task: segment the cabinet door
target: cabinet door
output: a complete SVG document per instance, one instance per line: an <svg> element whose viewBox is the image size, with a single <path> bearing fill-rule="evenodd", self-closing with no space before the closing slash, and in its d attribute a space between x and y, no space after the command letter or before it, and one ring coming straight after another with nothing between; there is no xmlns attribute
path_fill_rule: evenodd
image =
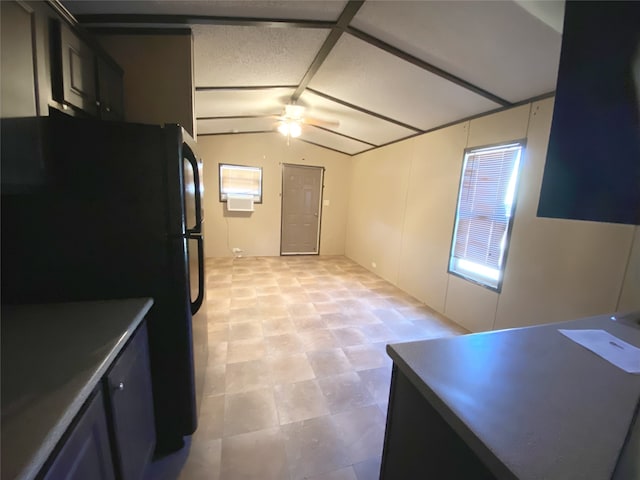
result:
<svg viewBox="0 0 640 480"><path fill-rule="evenodd" d="M61 41L63 88L62 94L64 102L76 107L92 115L97 115L96 75L95 56L93 50L82 40L66 25L61 25Z"/></svg>
<svg viewBox="0 0 640 480"><path fill-rule="evenodd" d="M98 88L100 108L100 118L108 120L122 120L124 116L123 113L123 83L122 72L102 58L98 58L97 62L98 68Z"/></svg>
<svg viewBox="0 0 640 480"><path fill-rule="evenodd" d="M101 480L115 480L115 475L111 455L103 398L102 393L98 390L72 428L61 449L50 467L44 476L44 480L84 480L88 479Z"/></svg>
<svg viewBox="0 0 640 480"><path fill-rule="evenodd" d="M148 350L147 324L143 323L121 355L115 362L110 372L107 376L107 385L110 391L110 410L116 447L116 457L118 458L123 480L138 480L142 478L146 466L155 446L155 432Z"/></svg>
<svg viewBox="0 0 640 480"><path fill-rule="evenodd" d="M36 78L34 65L36 57L34 40L35 36L35 24L34 13L28 5L22 3L3 1L0 5L1 31L0 54L2 77L0 85L1 94L0 109L2 118L13 117L29 117L37 115L37 107L38 103Z"/></svg>

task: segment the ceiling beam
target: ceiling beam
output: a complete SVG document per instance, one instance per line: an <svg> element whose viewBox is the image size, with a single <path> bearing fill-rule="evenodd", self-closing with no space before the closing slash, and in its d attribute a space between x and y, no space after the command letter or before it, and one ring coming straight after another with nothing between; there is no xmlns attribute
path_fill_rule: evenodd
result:
<svg viewBox="0 0 640 480"><path fill-rule="evenodd" d="M196 92L205 91L221 91L219 90L234 91L240 90L242 91L259 90L282 89L295 89L298 85L259 85L253 86L246 85L242 86L205 86L195 87Z"/></svg>
<svg viewBox="0 0 640 480"><path fill-rule="evenodd" d="M415 132L423 132L420 128L404 123L394 119L372 111L356 105L345 101L311 88L308 88L308 91L323 98L360 112L377 118L385 121L405 128L411 130Z"/></svg>
<svg viewBox="0 0 640 480"><path fill-rule="evenodd" d="M265 27L274 28L309 28L330 29L334 27L336 23L332 21L287 19L269 19L265 18L194 15L139 14L85 14L74 17L85 27L89 29L101 26L111 26L115 24L120 26L141 24L148 25L178 26L191 25L219 25Z"/></svg>
<svg viewBox="0 0 640 480"><path fill-rule="evenodd" d="M344 134L318 125L310 124L304 124L307 126L315 128L329 133L335 135L367 145L372 147L376 147L377 145L361 139Z"/></svg>
<svg viewBox="0 0 640 480"><path fill-rule="evenodd" d="M299 98L313 77L317 72L348 26L364 2L364 0L349 0L333 27L301 81L298 87L291 97L291 102L295 103Z"/></svg>
<svg viewBox="0 0 640 480"><path fill-rule="evenodd" d="M510 102L495 95L471 83L452 74L418 58L381 40L351 26L346 26L346 32L359 39L364 41L422 69L427 71L494 102L502 106L510 106Z"/></svg>

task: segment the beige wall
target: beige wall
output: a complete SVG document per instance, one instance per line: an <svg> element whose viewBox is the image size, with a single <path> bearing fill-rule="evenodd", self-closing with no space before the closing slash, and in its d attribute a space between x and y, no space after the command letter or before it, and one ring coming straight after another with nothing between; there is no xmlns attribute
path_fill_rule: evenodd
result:
<svg viewBox="0 0 640 480"><path fill-rule="evenodd" d="M472 331L478 331L543 323L614 311L621 305L631 305L640 284L640 247L636 246L631 262L635 262L635 268L627 268L635 227L615 224L538 218L536 214L553 108L553 99L548 99L456 125L354 157L345 251L347 256L380 275ZM523 139L527 141L502 292L498 293L446 273L464 148Z"/></svg>
<svg viewBox="0 0 640 480"><path fill-rule="evenodd" d="M98 37L99 42L124 70L124 104L126 121L155 124L177 123L183 126L193 136L195 132L194 106L193 49L191 33L165 35L103 35Z"/></svg>
<svg viewBox="0 0 640 480"><path fill-rule="evenodd" d="M281 163L321 166L325 167L323 199L325 203L322 210L320 249L320 255L343 255L348 196L351 172L349 156L295 140L288 147L284 137L276 133L203 136L198 137L199 152L203 159L205 195L204 203L205 213L205 256L210 257L232 256L231 248L242 248L244 256L278 256L280 251L281 187ZM219 202L218 178L218 163L228 163L263 167L263 204L255 204L255 212L249 213L227 212L225 203Z"/></svg>

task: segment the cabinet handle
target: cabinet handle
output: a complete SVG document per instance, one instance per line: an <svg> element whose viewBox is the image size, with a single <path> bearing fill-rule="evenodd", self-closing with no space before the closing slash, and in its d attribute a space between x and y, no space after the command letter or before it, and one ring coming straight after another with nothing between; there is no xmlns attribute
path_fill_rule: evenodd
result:
<svg viewBox="0 0 640 480"><path fill-rule="evenodd" d="M106 107L106 112L111 112L111 111L110 107Z"/></svg>
<svg viewBox="0 0 640 480"><path fill-rule="evenodd" d="M125 387L124 383L123 382L119 382L114 388L114 390L119 391L123 391Z"/></svg>

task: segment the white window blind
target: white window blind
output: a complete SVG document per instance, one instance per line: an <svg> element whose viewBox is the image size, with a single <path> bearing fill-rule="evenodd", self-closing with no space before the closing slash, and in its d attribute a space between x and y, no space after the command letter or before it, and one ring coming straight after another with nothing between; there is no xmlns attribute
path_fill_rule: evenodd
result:
<svg viewBox="0 0 640 480"><path fill-rule="evenodd" d="M242 166L226 164L219 164L219 171L220 193L220 201L226 201L229 195L252 197L256 203L260 203L262 196L262 169L258 167Z"/></svg>
<svg viewBox="0 0 640 480"><path fill-rule="evenodd" d="M523 146L519 143L466 151L459 195L449 269L453 272L495 289L500 288L504 260L507 247L509 227L512 216L520 159Z"/></svg>

